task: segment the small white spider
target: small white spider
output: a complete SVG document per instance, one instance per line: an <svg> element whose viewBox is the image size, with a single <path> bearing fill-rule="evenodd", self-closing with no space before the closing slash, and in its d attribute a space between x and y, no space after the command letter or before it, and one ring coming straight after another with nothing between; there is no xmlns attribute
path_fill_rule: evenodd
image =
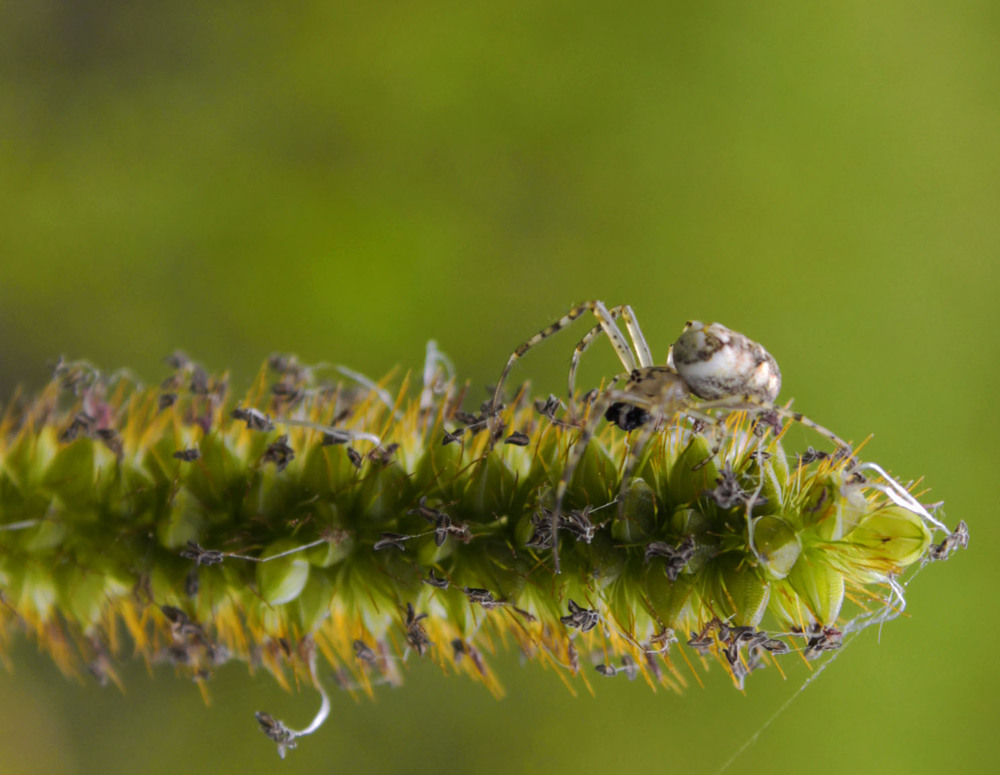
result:
<svg viewBox="0 0 1000 775"><path fill-rule="evenodd" d="M626 372L613 380L611 388L600 395L571 453L557 488L552 519L552 544L556 573L560 570L557 535L563 500L575 469L602 416L626 431L642 428L647 437L663 419L680 415L715 426L719 422L709 411L735 412L744 411L788 419L805 425L836 444L840 453L850 455L851 447L832 432L799 413L773 403L782 387L778 364L762 345L720 324L689 321L669 352L666 365L656 365L630 305L607 307L602 301L585 301L516 348L501 373L491 404L491 421L495 430L504 384L515 362L531 349L589 311L595 315L599 322L575 347L569 374L569 394L573 398L575 374L581 355L602 332L609 338ZM615 321L621 317L632 343L628 342ZM620 390L613 387L621 378L628 380ZM627 466L623 478L623 487L629 472Z"/></svg>

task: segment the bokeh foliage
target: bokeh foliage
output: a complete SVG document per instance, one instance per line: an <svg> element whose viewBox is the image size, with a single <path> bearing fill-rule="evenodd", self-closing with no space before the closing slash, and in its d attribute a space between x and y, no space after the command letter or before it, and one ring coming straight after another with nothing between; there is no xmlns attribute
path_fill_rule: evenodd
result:
<svg viewBox="0 0 1000 775"><path fill-rule="evenodd" d="M977 771L992 753L991 712L997 692L992 505L1000 366L997 208L1000 203L1000 13L994 3L702 4L478 3L304 3L291 10L260 3L137 5L109 2L6 2L0 8L0 397L44 381L46 359L62 352L113 368L126 364L153 382L166 374L160 358L179 346L248 384L262 356L280 348L380 375L396 364L417 368L427 339L434 336L476 386L494 379L511 348L577 301L595 297L634 305L654 351L663 356L686 318L717 319L762 341L778 357L797 407L850 439L877 433L868 453L905 479L925 474L952 522L965 517L974 536L971 551L915 581L906 618L855 643L741 760L752 769L839 771L846 760L868 770ZM798 685L768 675L741 698L717 679L679 698L609 680L595 697L571 698L552 675L510 661L502 703L478 687L417 668L405 688L362 706L340 704L341 720L294 754L296 769L436 770L446 745L463 771L647 768L668 759L678 770L714 770ZM250 720L260 705L293 718L311 698L278 696L240 671L220 677L207 711L192 686L132 670L126 696L67 684L22 646L0 686L0 740L13 772L113 772L135 767L271 770L278 760ZM551 390L562 386L573 336L525 358L516 375ZM615 362L595 349L580 383L596 382Z"/></svg>

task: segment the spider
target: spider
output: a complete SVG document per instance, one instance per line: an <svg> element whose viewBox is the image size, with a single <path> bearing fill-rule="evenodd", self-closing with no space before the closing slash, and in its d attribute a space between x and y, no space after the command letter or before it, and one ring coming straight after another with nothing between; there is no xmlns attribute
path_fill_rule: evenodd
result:
<svg viewBox="0 0 1000 775"><path fill-rule="evenodd" d="M837 435L799 413L774 404L782 384L778 364L762 345L720 324L689 321L669 351L666 365L656 365L631 307L625 304L608 308L602 301L592 300L573 307L565 315L518 346L511 355L501 373L492 399L489 417L496 428L504 384L515 362L544 340L556 334L589 311L599 322L575 346L569 373L569 396L574 397L576 371L581 355L600 334L606 334L625 370L598 398L571 453L557 488L551 520L552 547L556 573L560 572L557 535L563 500L575 469L602 416L625 431L641 429L641 442L633 446L640 449L661 420L678 414L716 427L718 421L708 410L749 411L764 416L785 418L801 423L838 445L838 453L850 456L852 448ZM632 344L626 339L616 321L621 318ZM631 466L627 464L623 477L623 488ZM621 379L628 379L622 388L614 387Z"/></svg>

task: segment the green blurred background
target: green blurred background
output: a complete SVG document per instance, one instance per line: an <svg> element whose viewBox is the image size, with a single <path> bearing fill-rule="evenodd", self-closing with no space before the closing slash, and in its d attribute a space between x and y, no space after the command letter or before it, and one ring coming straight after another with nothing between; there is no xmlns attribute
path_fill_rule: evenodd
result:
<svg viewBox="0 0 1000 775"><path fill-rule="evenodd" d="M848 439L877 434L865 453L906 479L925 474L950 523L969 521L971 550L925 570L910 587L908 616L862 635L738 760L733 772L980 772L995 766L998 695L995 489L1000 385L1000 6L994 2L696 3L505 2L114 3L33 1L0 3L0 395L46 380L45 359L64 353L112 368L127 365L152 381L167 374L161 358L179 346L245 386L266 354L278 349L380 375L393 366L419 367L426 339L435 338L475 386L493 380L513 347L583 298L633 304L656 355L662 358L686 319L719 320L765 343L783 367L785 399ZM553 674L508 655L502 669L509 695L499 703L478 685L413 664L404 689L381 691L374 703L337 697L332 721L281 763L252 716L263 708L299 727L317 704L313 691L284 695L269 678L230 665L213 682L214 706L205 708L195 687L165 671L126 670L127 693L67 682L23 640L8 648L12 672L0 674L0 756L4 773L259 772L466 772L715 771L784 703L808 675L800 665L783 681L773 670L753 675L743 697L716 670L680 697L613 679L574 699ZM574 337L568 334L531 353L514 374L544 391L562 388ZM616 367L609 346L589 356L580 384L589 386Z"/></svg>

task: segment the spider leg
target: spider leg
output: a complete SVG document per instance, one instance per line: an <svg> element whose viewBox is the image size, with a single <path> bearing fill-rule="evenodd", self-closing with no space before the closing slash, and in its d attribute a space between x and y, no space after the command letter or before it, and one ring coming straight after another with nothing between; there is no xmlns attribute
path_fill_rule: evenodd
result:
<svg viewBox="0 0 1000 775"><path fill-rule="evenodd" d="M653 365L652 355L639 326L634 313L629 305L619 305L607 309L608 315L615 320L620 317L624 320L632 345L638 367L645 368ZM568 378L568 393L571 400L575 393L575 377L582 354L587 350L595 338L605 331L605 324L602 322L590 330L575 347L571 362Z"/></svg>
<svg viewBox="0 0 1000 775"><path fill-rule="evenodd" d="M648 368L645 380L640 372L632 375L632 389L617 390L611 389L605 392L610 401L646 410L648 416L639 424L640 431L627 446L628 450L621 475L618 510L618 517L623 519L626 494L632 474L653 434L660 428L662 422L682 412L691 419L700 420L718 429L718 424L715 418L692 407L686 383L672 370ZM637 392L639 383L658 385L657 389L649 393ZM612 420L626 431L637 426Z"/></svg>
<svg viewBox="0 0 1000 775"><path fill-rule="evenodd" d="M622 521L625 517L624 513L626 496L629 488L631 476L639 461L645 448L655 433L663 417L657 413L652 415L650 420L640 427L637 434L626 447L627 451L624 465L622 470L620 488L618 497L617 518Z"/></svg>
<svg viewBox="0 0 1000 775"><path fill-rule="evenodd" d="M568 394L571 400L575 393L575 379L581 357L596 337L603 333L603 329L602 325L598 324L591 329L578 343L575 348L572 357L568 377ZM610 308L608 313L615 317L619 308Z"/></svg>
<svg viewBox="0 0 1000 775"><path fill-rule="evenodd" d="M725 439L725 433L721 431L722 426L720 422L713 417L709 423L711 430L709 453L705 459L693 466L692 470L696 471L702 469L712 461L720 451L722 444ZM705 422L702 417L695 418Z"/></svg>
<svg viewBox="0 0 1000 775"><path fill-rule="evenodd" d="M569 449L567 461L560 480L557 484L550 526L555 574L561 573L559 554L558 535L559 524L566 493L575 471L583 456L584 452L604 414L612 402L611 396L619 391L605 391L590 407L590 412L586 417L579 436Z"/></svg>
<svg viewBox="0 0 1000 775"><path fill-rule="evenodd" d="M614 319L601 301L584 302L585 306L595 314L616 351L621 362L626 371L630 372L637 367L636 358L628 343L615 323Z"/></svg>
<svg viewBox="0 0 1000 775"><path fill-rule="evenodd" d="M849 457L852 453L853 448L850 444L842 439L833 432L800 413L791 410L784 407L775 407L774 411L781 417L795 421L809 428L833 443Z"/></svg>
<svg viewBox="0 0 1000 775"><path fill-rule="evenodd" d="M639 326L638 322L632 309L629 305L622 305L619 309L627 330L630 336L639 367L646 368L653 366L654 364L650 349Z"/></svg>
<svg viewBox="0 0 1000 775"><path fill-rule="evenodd" d="M751 551L754 556L758 561L762 560L761 556L755 545L754 539L756 520L753 515L753 509L756 504L764 486L765 479L764 470L763 439L759 439L754 452L756 459L758 472L760 477L757 486L746 501L746 518L748 534L748 544Z"/></svg>
<svg viewBox="0 0 1000 775"><path fill-rule="evenodd" d="M490 415L495 419L499 406L503 388L507 378L515 362L529 350L560 331L588 311L592 312L598 320L602 329L609 339L626 371L631 373L636 367L636 359L630 348L629 344L615 323L612 315L602 301L594 300L581 303L567 312L563 317L531 337L516 348L501 372L490 407Z"/></svg>
<svg viewBox="0 0 1000 775"><path fill-rule="evenodd" d="M812 430L832 442L845 454L851 456L852 448L850 444L842 439L833 432L800 413L750 395L741 395L700 402L697 408L702 410L711 409L718 409L730 411L746 411L759 413L773 413L782 418L797 422Z"/></svg>

